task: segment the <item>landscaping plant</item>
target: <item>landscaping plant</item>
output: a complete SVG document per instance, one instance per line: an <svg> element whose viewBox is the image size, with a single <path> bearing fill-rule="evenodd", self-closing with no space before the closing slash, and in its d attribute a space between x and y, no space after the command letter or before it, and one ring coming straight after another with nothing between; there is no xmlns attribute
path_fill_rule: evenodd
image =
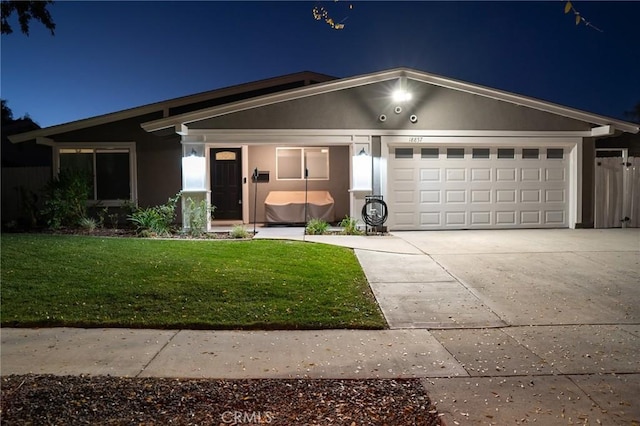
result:
<svg viewBox="0 0 640 426"><path fill-rule="evenodd" d="M188 232L190 236L198 237L203 235L207 230L207 224L210 217L213 218L212 214L215 209L214 205L208 205L207 200L203 199L197 202L190 197L185 200L185 206L188 228Z"/></svg>
<svg viewBox="0 0 640 426"><path fill-rule="evenodd" d="M358 228L357 223L357 219L349 216L345 216L345 218L337 224L342 228L342 233L348 235L362 235L363 231Z"/></svg>
<svg viewBox="0 0 640 426"><path fill-rule="evenodd" d="M329 224L325 221L321 219L313 218L307 223L306 230L306 234L311 235L322 235L327 232L329 228Z"/></svg>
<svg viewBox="0 0 640 426"><path fill-rule="evenodd" d="M79 224L81 228L90 232L96 231L95 230L98 226L99 228L99 223L93 218L89 217L85 217L81 219L80 220Z"/></svg>
<svg viewBox="0 0 640 426"><path fill-rule="evenodd" d="M138 234L145 237L160 236L165 236L170 235L175 218L175 210L180 196L180 192L173 197L168 199L167 203L158 206L154 206L142 209L140 208L133 212L128 218L136 227Z"/></svg>
<svg viewBox="0 0 640 426"><path fill-rule="evenodd" d="M42 214L46 221L48 227L52 229L57 229L63 226L67 226L76 227L80 225L80 220L87 216L87 201L89 198L91 186L91 178L85 171L77 170L68 169L61 170L57 177L51 179L45 187L45 199Z"/></svg>
<svg viewBox="0 0 640 426"><path fill-rule="evenodd" d="M244 226L240 225L235 225L229 233L231 238L238 239L242 239L249 238L249 233Z"/></svg>

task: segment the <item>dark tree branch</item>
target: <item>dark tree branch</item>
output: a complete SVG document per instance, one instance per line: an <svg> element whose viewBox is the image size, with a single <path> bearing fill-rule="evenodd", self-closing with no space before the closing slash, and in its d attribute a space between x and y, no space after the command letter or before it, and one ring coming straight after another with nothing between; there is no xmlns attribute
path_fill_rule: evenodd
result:
<svg viewBox="0 0 640 426"><path fill-rule="evenodd" d="M2 0L0 8L1 14L1 34L10 34L14 32L9 20L15 11L17 15L18 21L22 33L28 36L30 29L30 23L32 19L41 22L54 36L55 24L47 8L49 5L53 4L53 0L33 1L9 0Z"/></svg>

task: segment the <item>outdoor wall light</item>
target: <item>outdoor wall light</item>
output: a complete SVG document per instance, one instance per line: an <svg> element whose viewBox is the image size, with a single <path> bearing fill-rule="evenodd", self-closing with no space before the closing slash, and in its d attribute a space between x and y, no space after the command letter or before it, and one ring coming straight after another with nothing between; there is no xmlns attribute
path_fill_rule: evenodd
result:
<svg viewBox="0 0 640 426"><path fill-rule="evenodd" d="M190 154L182 158L183 190L191 191L198 190L205 190L206 184L206 158L203 156L198 156L196 150L192 149Z"/></svg>
<svg viewBox="0 0 640 426"><path fill-rule="evenodd" d="M352 182L351 191L370 191L372 187L372 158L369 153L371 147L367 144L355 144L354 154L352 158Z"/></svg>
<svg viewBox="0 0 640 426"><path fill-rule="evenodd" d="M409 101L413 98L412 97L411 93L407 91L402 89L399 89L394 91L392 96L394 101L399 103Z"/></svg>

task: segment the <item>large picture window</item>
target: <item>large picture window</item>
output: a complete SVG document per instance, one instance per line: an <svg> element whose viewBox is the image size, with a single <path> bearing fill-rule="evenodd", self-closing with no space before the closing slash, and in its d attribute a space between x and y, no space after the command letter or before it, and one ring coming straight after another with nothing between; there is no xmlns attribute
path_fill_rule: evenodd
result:
<svg viewBox="0 0 640 426"><path fill-rule="evenodd" d="M308 179L313 180L329 180L329 148L309 147L300 148L296 147L278 147L276 150L276 174L278 180L300 180L305 178L305 168L308 172Z"/></svg>
<svg viewBox="0 0 640 426"><path fill-rule="evenodd" d="M101 148L69 148L58 148L58 165L60 171L67 170L86 172L90 182L90 194L89 201L103 201L131 200L134 198L132 173L133 167L132 148L128 147Z"/></svg>

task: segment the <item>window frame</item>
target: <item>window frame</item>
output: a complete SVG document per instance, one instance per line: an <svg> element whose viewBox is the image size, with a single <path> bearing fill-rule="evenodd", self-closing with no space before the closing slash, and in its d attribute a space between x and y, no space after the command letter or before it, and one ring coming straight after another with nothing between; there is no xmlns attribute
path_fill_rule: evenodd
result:
<svg viewBox="0 0 640 426"><path fill-rule="evenodd" d="M550 160L564 160L565 158L565 149L562 147L557 148L551 147L547 147L545 153L545 159ZM555 156L558 154L563 154L560 156ZM552 156L549 156L550 152L552 153Z"/></svg>
<svg viewBox="0 0 640 426"><path fill-rule="evenodd" d="M446 159L451 160L464 160L466 157L467 152L466 147L447 147L446 150L445 155ZM461 152L461 157L460 154L460 150Z"/></svg>
<svg viewBox="0 0 640 426"><path fill-rule="evenodd" d="M326 181L330 180L330 148L327 146L308 146L304 147L296 146L281 146L275 148L275 154L276 180L281 181L296 181L305 180L305 166L307 163L307 151L318 151L323 154L326 149L326 175L318 177L307 177L308 180L321 181ZM300 177L286 177L284 178L280 177L280 157L277 153L282 150L301 150L300 161Z"/></svg>
<svg viewBox="0 0 640 426"><path fill-rule="evenodd" d="M399 160L397 159L404 160L413 160L415 153L414 147L395 147L394 150L394 159Z"/></svg>
<svg viewBox="0 0 640 426"><path fill-rule="evenodd" d="M516 152L515 148L499 147L496 152L496 159L501 160L515 160L516 158ZM507 156L501 156L508 152L511 155Z"/></svg>
<svg viewBox="0 0 640 426"><path fill-rule="evenodd" d="M423 159L439 159L440 153L440 148L438 147L421 147L420 158Z"/></svg>
<svg viewBox="0 0 640 426"><path fill-rule="evenodd" d="M87 200L88 205L99 205L107 207L118 207L131 202L135 203L137 199L137 179L136 142L59 142L54 145L53 154L53 164L54 176L58 176L60 172L60 155L65 153L61 151L69 150L82 151L90 151L93 155L95 165L95 154L102 152L107 152L111 151L115 153L128 151L129 157L129 186L130 190L129 199L101 199L97 198L97 190L96 179L97 172L96 168L93 169L94 181L92 197Z"/></svg>
<svg viewBox="0 0 640 426"><path fill-rule="evenodd" d="M539 160L540 158L540 149L538 148L522 148L521 157L524 160ZM531 156L535 151L535 157Z"/></svg>
<svg viewBox="0 0 640 426"><path fill-rule="evenodd" d="M487 160L491 159L491 148L487 147L472 147L471 152L471 156L472 160Z"/></svg>

